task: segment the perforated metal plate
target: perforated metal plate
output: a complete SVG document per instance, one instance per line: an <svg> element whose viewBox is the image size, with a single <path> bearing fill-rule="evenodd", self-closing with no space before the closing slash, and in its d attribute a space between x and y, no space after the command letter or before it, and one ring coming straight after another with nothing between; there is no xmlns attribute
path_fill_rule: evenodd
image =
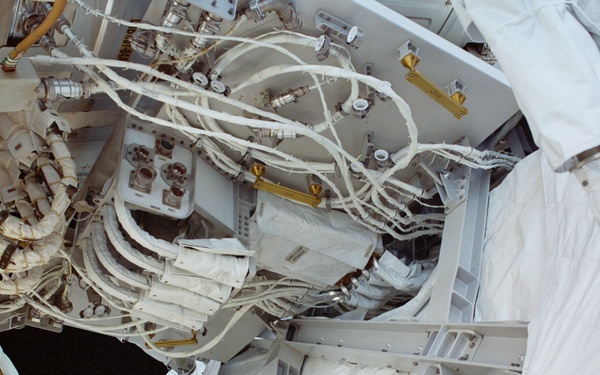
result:
<svg viewBox="0 0 600 375"><path fill-rule="evenodd" d="M236 14L237 0L188 0L193 5L215 14L227 20L233 20Z"/></svg>

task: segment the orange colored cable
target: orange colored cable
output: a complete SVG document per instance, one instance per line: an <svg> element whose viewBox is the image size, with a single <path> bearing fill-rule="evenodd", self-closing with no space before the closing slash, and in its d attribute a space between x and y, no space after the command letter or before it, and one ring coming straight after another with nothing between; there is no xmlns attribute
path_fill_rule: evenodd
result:
<svg viewBox="0 0 600 375"><path fill-rule="evenodd" d="M2 70L7 71L14 71L19 60L22 55L43 36L50 30L62 14L67 4L67 0L55 0L54 4L44 20L39 27L34 30L11 51L8 57L3 60L2 65Z"/></svg>

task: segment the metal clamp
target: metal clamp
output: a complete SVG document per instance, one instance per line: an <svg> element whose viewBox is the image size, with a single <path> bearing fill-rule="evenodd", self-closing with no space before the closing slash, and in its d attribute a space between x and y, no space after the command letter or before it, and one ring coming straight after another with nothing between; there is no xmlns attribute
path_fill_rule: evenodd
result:
<svg viewBox="0 0 600 375"><path fill-rule="evenodd" d="M460 119L468 114L468 110L462 105L466 99L466 95L464 93L465 85L456 79L449 83L446 88L449 92L448 93L441 89L416 69L416 67L421 60L418 54L419 48L414 42L407 40L398 50L400 54L399 62L410 71L406 75L406 79L412 83L450 112L458 119Z"/></svg>
<svg viewBox="0 0 600 375"><path fill-rule="evenodd" d="M313 183L309 183L309 189L313 195L306 194L293 189L270 182L262 180L262 177L266 171L266 167L264 165L254 164L251 169L252 173L256 176L256 180L252 187L255 189L266 191L276 195L290 199L316 207L321 203L321 198L317 195L322 191L322 186L315 186L318 185L314 180Z"/></svg>
<svg viewBox="0 0 600 375"><path fill-rule="evenodd" d="M316 15L316 27L330 36L341 40L345 43L355 48L359 48L359 47L363 40L364 35L364 31L357 26L354 26L324 11L319 11Z"/></svg>

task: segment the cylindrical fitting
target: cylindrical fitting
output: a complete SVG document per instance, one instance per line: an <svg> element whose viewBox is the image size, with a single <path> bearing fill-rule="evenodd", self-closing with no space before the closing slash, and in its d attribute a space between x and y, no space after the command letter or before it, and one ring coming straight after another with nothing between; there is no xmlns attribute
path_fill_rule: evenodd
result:
<svg viewBox="0 0 600 375"><path fill-rule="evenodd" d="M389 154L386 150L380 149L379 149L374 151L374 157L379 168L384 168L388 166L389 164Z"/></svg>
<svg viewBox="0 0 600 375"><path fill-rule="evenodd" d="M182 0L173 0L170 5L165 12L161 20L161 25L164 27L174 28L178 26L182 19L187 18L187 10L191 4L189 2Z"/></svg>
<svg viewBox="0 0 600 375"><path fill-rule="evenodd" d="M304 96L310 92L310 88L307 86L303 86L295 89L289 89L283 93L272 97L269 99L269 103L270 107L274 110L282 107L288 104L292 103L296 103L298 98Z"/></svg>
<svg viewBox="0 0 600 375"><path fill-rule="evenodd" d="M69 79L58 79L53 77L41 78L41 84L38 90L38 98L42 101L55 101L63 99L77 99L90 97L91 89L89 84Z"/></svg>
<svg viewBox="0 0 600 375"><path fill-rule="evenodd" d="M315 51L317 56L317 60L319 61L323 61L329 56L331 47L332 40L330 39L332 38L327 35L321 35L317 40L315 44Z"/></svg>
<svg viewBox="0 0 600 375"><path fill-rule="evenodd" d="M167 173L166 176L167 180L172 181L180 181L186 174L187 173L187 169L184 164L183 164L179 162L175 162L175 163L169 165L167 169Z"/></svg>
<svg viewBox="0 0 600 375"><path fill-rule="evenodd" d="M38 13L30 13L25 16L23 21L22 30L24 35L29 35L30 33L41 25L45 18L45 17ZM38 40L38 43L46 52L51 53L51 51L57 47L56 43L53 37L48 34L46 34Z"/></svg>
<svg viewBox="0 0 600 375"><path fill-rule="evenodd" d="M182 199L185 194L185 188L178 184L173 184L166 192L164 196L164 203L167 205L178 208L180 207Z"/></svg>
<svg viewBox="0 0 600 375"><path fill-rule="evenodd" d="M156 172L154 168L150 165L142 164L137 167L134 172L133 177L133 184L139 188L145 190L149 188L156 177Z"/></svg>
<svg viewBox="0 0 600 375"><path fill-rule="evenodd" d="M359 118L365 118L370 108L370 104L368 100L363 98L357 98L352 104L352 109L354 117Z"/></svg>
<svg viewBox="0 0 600 375"><path fill-rule="evenodd" d="M140 146L135 148L134 149L133 156L133 160L134 162L143 163L147 163L149 159L150 155L150 151L144 146Z"/></svg>
<svg viewBox="0 0 600 375"><path fill-rule="evenodd" d="M166 138L163 138L158 141L157 146L157 150L160 155L170 158L173 152L175 146L173 141L170 140Z"/></svg>
<svg viewBox="0 0 600 375"><path fill-rule="evenodd" d="M273 11L276 12L280 20L286 29L291 30L298 30L302 25L302 20L300 17L296 6L292 0L252 0L250 3L245 13L248 19L258 21L262 20L266 17L266 13Z"/></svg>
<svg viewBox="0 0 600 375"><path fill-rule="evenodd" d="M294 139L302 137L302 136L294 132L280 130L264 129L260 129L260 137L264 138L268 138L280 140L289 139Z"/></svg>
<svg viewBox="0 0 600 375"><path fill-rule="evenodd" d="M197 32L203 34L214 35L220 32L220 24L222 23L223 19L217 15L209 12L206 12L202 15L200 24L198 25ZM210 43L213 39L206 38L202 36L194 37L190 42L191 46L196 50L199 51L206 48Z"/></svg>
<svg viewBox="0 0 600 375"><path fill-rule="evenodd" d="M49 13L52 8L52 3L48 2L40 1L36 1L33 9L34 11L41 14L45 16ZM63 14L58 19L54 25L54 27L59 33L64 34L64 27L70 28L71 26L70 22L66 18Z"/></svg>
<svg viewBox="0 0 600 375"><path fill-rule="evenodd" d="M212 80L210 83L209 87L210 91L227 96L228 95L230 90L229 89L222 81L218 80Z"/></svg>
<svg viewBox="0 0 600 375"><path fill-rule="evenodd" d="M158 51L157 46L156 39L157 35L156 31L152 30L143 30L141 29L134 32L131 36L131 48L140 54L146 57L154 57Z"/></svg>
<svg viewBox="0 0 600 375"><path fill-rule="evenodd" d="M201 87L205 87L208 85L209 81L207 77L203 73L199 72L194 72L192 75L192 79L194 83Z"/></svg>

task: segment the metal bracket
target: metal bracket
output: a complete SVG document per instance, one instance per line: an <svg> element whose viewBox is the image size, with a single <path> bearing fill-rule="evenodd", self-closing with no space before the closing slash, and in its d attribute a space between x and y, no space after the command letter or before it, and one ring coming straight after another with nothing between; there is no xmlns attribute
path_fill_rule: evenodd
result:
<svg viewBox="0 0 600 375"><path fill-rule="evenodd" d="M422 91L451 113L458 119L460 119L468 114L468 110L462 105L466 98L464 91L465 85L457 79L450 82L446 88L449 93L440 88L416 69L416 67L421 59L418 54L419 48L413 41L409 40L398 48L400 55L399 60L405 68L410 70L405 76L407 80L415 85Z"/></svg>
<svg viewBox="0 0 600 375"><path fill-rule="evenodd" d="M344 21L324 11L319 11L316 15L316 27L320 30L334 38L336 38L353 47L358 48L362 42L364 34L363 30Z"/></svg>
<svg viewBox="0 0 600 375"><path fill-rule="evenodd" d="M461 166L455 166L450 169L449 172L440 174L440 177L442 182L442 186L438 185L438 189L441 199L445 206L445 212L449 213L456 207L465 200L468 193L468 183L471 172L470 168L463 165Z"/></svg>
<svg viewBox="0 0 600 375"><path fill-rule="evenodd" d="M217 15L224 19L229 20L233 20L235 17L237 5L237 0L189 0L190 3L195 6Z"/></svg>
<svg viewBox="0 0 600 375"><path fill-rule="evenodd" d="M195 345L199 343L196 337L196 332L195 334L194 332L192 337L187 339L171 340L164 340L153 343L153 345L159 348L172 348L191 345ZM150 345L146 343L146 347L147 349L151 349Z"/></svg>
<svg viewBox="0 0 600 375"><path fill-rule="evenodd" d="M373 155L374 149L373 141L374 133L373 131L365 131L361 150L362 160L360 160L365 168L368 168Z"/></svg>
<svg viewBox="0 0 600 375"><path fill-rule="evenodd" d="M262 180L261 176L265 174L266 168L262 165L256 164L251 167L252 173L256 176L256 180L252 188L269 192L273 194L277 195L316 207L321 203L321 199L317 194L311 195L283 186L270 182Z"/></svg>

